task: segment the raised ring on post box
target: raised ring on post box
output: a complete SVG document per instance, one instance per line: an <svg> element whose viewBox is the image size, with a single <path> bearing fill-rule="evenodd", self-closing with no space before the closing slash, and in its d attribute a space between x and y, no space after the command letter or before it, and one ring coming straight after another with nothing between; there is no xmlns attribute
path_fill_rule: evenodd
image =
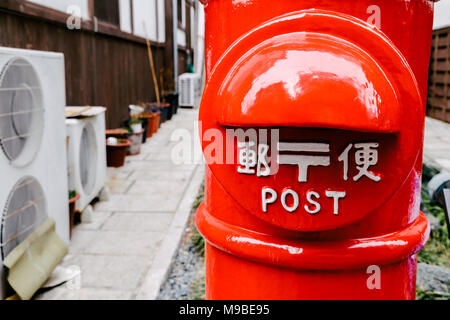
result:
<svg viewBox="0 0 450 320"><path fill-rule="evenodd" d="M254 29L236 41L219 60L211 73L203 98L200 117L203 121L203 130L214 128L229 136L227 129L262 129L279 132L264 144L259 141L235 141L234 137L229 140L236 160L233 164L208 164L212 172L224 189L248 212L273 225L286 229L300 231L320 231L342 227L357 221L382 205L408 178L418 157L423 134L423 105L414 75L403 56L380 31L353 17L329 11L309 10L288 14L274 19ZM266 167L269 157L275 164L260 175L258 157L264 157L262 162ZM251 153L256 157L253 162L248 157ZM246 162L239 158L245 154ZM204 141L203 149L209 144Z"/></svg>

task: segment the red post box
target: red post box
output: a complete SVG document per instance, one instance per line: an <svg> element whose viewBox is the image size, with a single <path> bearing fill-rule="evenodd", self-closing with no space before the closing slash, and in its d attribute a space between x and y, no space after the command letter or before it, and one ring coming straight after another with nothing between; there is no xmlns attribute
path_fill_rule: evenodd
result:
<svg viewBox="0 0 450 320"><path fill-rule="evenodd" d="M420 211L421 174L425 107L433 12L433 0L407 0L285 0L281 1L247 0L205 0L207 82L200 111L201 133L207 166L205 200L197 212L197 226L206 240L206 287L208 299L415 299L417 253L424 245L429 235L428 221ZM223 150L216 146L221 138L223 142Z"/></svg>

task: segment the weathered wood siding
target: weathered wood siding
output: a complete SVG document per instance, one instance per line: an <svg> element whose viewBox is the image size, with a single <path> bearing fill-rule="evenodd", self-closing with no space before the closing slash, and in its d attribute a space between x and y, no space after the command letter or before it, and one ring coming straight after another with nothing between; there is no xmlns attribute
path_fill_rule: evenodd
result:
<svg viewBox="0 0 450 320"><path fill-rule="evenodd" d="M432 50L430 69L430 73L428 99L428 108L427 113L430 116L443 121L450 122L450 27L433 31Z"/></svg>
<svg viewBox="0 0 450 320"><path fill-rule="evenodd" d="M119 127L128 114L128 105L134 103L155 101L155 92L147 52L145 41L132 40L87 30L70 30L62 23L27 15L9 10L0 8L0 46L60 52L65 54L67 105L98 105L107 107L107 128ZM165 65L172 66L173 62L164 60L170 60L163 44L153 44L153 52L158 82L161 78L159 72L167 72ZM171 85L166 83L165 88ZM181 50L181 56L185 51Z"/></svg>

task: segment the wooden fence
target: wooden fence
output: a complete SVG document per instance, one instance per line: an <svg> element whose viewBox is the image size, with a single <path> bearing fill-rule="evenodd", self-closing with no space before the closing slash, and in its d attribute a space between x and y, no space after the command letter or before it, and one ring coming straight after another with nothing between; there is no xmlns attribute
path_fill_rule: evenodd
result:
<svg viewBox="0 0 450 320"><path fill-rule="evenodd" d="M427 111L428 115L432 117L443 121L450 122L450 27L433 31L433 34L431 59Z"/></svg>
<svg viewBox="0 0 450 320"><path fill-rule="evenodd" d="M93 27L83 20L82 30L69 30L65 24L65 15L60 16L47 10L42 12L51 17L41 17L31 9L30 13L24 11L22 6L15 9L13 1L7 1L7 8L0 6L0 46L59 52L65 55L66 88L67 104L77 106L94 105L105 106L107 110L107 128L119 127L128 114L128 105L141 102L151 102L156 100L152 77L149 65L145 40L132 35L110 30L107 25L103 27L103 32L93 31ZM163 88L173 87L173 69L172 46L168 51L165 44L152 42L154 59L158 82L164 81ZM180 62L184 62L186 50L180 47ZM185 70L186 66L180 65L180 71Z"/></svg>

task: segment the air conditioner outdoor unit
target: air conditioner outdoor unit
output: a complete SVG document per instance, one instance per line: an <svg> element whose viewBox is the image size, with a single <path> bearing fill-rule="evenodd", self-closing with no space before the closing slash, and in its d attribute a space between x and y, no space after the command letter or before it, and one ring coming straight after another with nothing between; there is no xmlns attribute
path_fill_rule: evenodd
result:
<svg viewBox="0 0 450 320"><path fill-rule="evenodd" d="M65 90L64 56L62 54L13 49L0 47L0 170L1 174L0 193L0 254L0 299L4 298L6 287L6 270L3 265L5 259L15 248L52 218L56 223L56 232L65 243L69 243L69 221L65 118L64 114Z"/></svg>
<svg viewBox="0 0 450 320"><path fill-rule="evenodd" d="M103 199L107 198L108 191L104 188L106 177L106 150L105 115L106 108L100 107L91 107L87 108L79 107L66 107L66 114L73 114L77 115L75 118L67 119L66 124L69 144L68 151L68 159L69 189L77 191L81 198L77 202L76 210L82 213L82 217L83 221L88 222L92 220L92 210L91 203L97 196ZM77 114L77 110L82 110L80 114Z"/></svg>
<svg viewBox="0 0 450 320"><path fill-rule="evenodd" d="M180 107L185 107L194 108L199 107L202 95L202 78L200 74L186 73L179 76L179 103Z"/></svg>

